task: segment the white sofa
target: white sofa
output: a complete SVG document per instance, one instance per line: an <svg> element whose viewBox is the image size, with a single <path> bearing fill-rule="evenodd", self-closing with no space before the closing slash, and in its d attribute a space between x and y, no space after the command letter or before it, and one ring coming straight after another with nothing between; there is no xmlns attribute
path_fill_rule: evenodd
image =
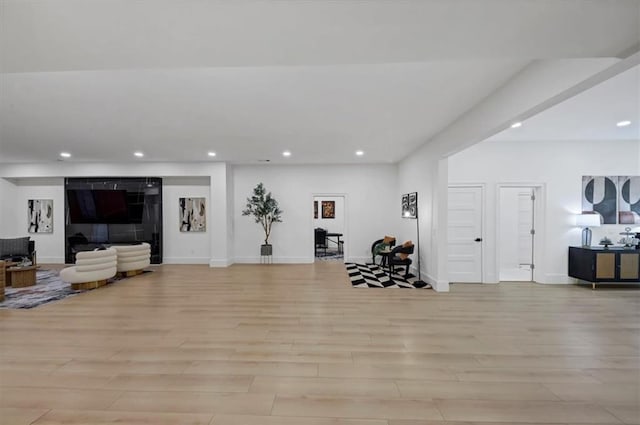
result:
<svg viewBox="0 0 640 425"><path fill-rule="evenodd" d="M92 289L106 284L106 280L115 276L117 271L117 253L115 249L111 248L104 250L88 251L78 252L76 255L76 265L61 270L60 277L63 281L71 283L72 288L76 290L81 289Z"/></svg>
<svg viewBox="0 0 640 425"><path fill-rule="evenodd" d="M115 245L111 247L117 251L117 272L129 276L138 274L150 265L150 246L147 242L135 245Z"/></svg>

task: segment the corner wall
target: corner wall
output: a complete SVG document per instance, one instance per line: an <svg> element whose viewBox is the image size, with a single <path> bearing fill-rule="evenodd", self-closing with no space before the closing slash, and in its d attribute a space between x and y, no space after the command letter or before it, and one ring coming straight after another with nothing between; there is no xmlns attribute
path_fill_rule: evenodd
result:
<svg viewBox="0 0 640 425"><path fill-rule="evenodd" d="M543 275L537 279L542 283L570 283L574 281L567 276L567 260L568 246L580 244L581 229L574 225L574 215L581 212L581 180L583 175L638 175L640 170L640 141L613 141L605 142L593 141L519 142L483 142L449 158L449 183L454 184L485 183L486 187L485 200L486 237L483 255L483 265L487 282L498 282L497 255L497 185L504 183L542 183L545 187L545 199L541 200L545 204L543 245L537 247L537 253L542 255ZM593 229L593 244L597 243L604 235L617 242L620 238L619 232L624 230L625 225L606 225Z"/></svg>

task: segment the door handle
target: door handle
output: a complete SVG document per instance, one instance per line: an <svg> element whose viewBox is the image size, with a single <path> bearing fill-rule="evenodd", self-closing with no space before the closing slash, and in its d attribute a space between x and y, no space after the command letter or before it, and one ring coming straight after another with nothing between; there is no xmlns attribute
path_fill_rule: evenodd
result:
<svg viewBox="0 0 640 425"><path fill-rule="evenodd" d="M477 238L473 241L478 242L482 242L483 239L481 238Z"/></svg>

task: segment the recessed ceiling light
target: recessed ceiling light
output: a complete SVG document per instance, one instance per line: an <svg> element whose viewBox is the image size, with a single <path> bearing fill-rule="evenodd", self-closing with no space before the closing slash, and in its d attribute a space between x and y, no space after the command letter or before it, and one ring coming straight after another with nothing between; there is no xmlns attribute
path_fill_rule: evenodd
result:
<svg viewBox="0 0 640 425"><path fill-rule="evenodd" d="M358 150L354 153L358 156L362 156L364 155L364 151L360 150Z"/></svg>
<svg viewBox="0 0 640 425"><path fill-rule="evenodd" d="M291 152L287 150L285 151L281 154L285 157L289 157L291 156Z"/></svg>
<svg viewBox="0 0 640 425"><path fill-rule="evenodd" d="M208 156L213 157L217 156L216 155L216 153L212 151L210 151L209 153L208 151Z"/></svg>
<svg viewBox="0 0 640 425"><path fill-rule="evenodd" d="M141 152L134 152L134 155L137 157L142 157L145 155Z"/></svg>
<svg viewBox="0 0 640 425"><path fill-rule="evenodd" d="M621 121L616 124L619 127L623 127L627 126L631 124L631 121L627 120L623 120L625 121Z"/></svg>
<svg viewBox="0 0 640 425"><path fill-rule="evenodd" d="M71 154L67 152L61 152L60 155L61 157L66 158L70 158L71 156Z"/></svg>
<svg viewBox="0 0 640 425"><path fill-rule="evenodd" d="M516 122L511 125L511 128L518 128L522 126L522 122Z"/></svg>

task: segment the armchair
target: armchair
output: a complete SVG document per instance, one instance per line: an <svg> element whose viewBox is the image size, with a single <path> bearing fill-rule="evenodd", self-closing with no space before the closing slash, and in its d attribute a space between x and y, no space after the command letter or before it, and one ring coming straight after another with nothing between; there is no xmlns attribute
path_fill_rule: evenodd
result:
<svg viewBox="0 0 640 425"><path fill-rule="evenodd" d="M386 263L386 255L381 255L380 252L385 249L394 247L396 243L395 237L390 236L386 236L382 239L379 239L373 242L371 246L372 262L374 264L376 264L376 256L382 256L381 264L383 267Z"/></svg>
<svg viewBox="0 0 640 425"><path fill-rule="evenodd" d="M414 253L414 244L409 241L403 244L403 245L393 248L391 252L388 257L389 270L390 274L395 272L395 266L406 266L405 276L403 277L407 278L409 274L409 267L412 263L412 259L408 256Z"/></svg>
<svg viewBox="0 0 640 425"><path fill-rule="evenodd" d="M324 250L324 254L326 255L327 247L327 229L317 228L315 230L315 256L319 255L318 254L318 249L322 249Z"/></svg>

